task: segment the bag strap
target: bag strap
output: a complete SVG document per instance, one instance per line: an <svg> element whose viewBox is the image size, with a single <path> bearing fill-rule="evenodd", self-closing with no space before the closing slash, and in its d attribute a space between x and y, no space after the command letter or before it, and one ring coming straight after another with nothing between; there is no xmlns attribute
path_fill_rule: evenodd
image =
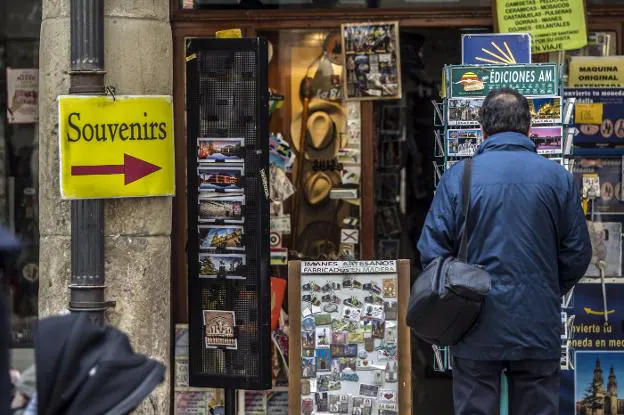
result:
<svg viewBox="0 0 624 415"><path fill-rule="evenodd" d="M458 257L462 262L467 262L467 243L469 227L468 224L470 201L471 185L472 157L465 160L462 184L463 207L465 211L464 216L464 231L461 240Z"/></svg>

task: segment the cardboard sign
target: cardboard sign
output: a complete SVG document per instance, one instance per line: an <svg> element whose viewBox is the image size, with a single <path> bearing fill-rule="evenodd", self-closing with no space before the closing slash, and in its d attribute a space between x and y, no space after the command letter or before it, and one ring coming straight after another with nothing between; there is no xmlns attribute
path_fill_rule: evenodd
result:
<svg viewBox="0 0 624 415"><path fill-rule="evenodd" d="M32 123L38 122L38 82L39 78L38 69L19 69L7 68L6 72L7 78L7 118L9 124Z"/></svg>
<svg viewBox="0 0 624 415"><path fill-rule="evenodd" d="M616 57L572 57L570 61L568 80L569 87L594 87L598 86L607 87L624 87L624 57L618 56Z"/></svg>
<svg viewBox="0 0 624 415"><path fill-rule="evenodd" d="M578 49L587 45L587 30L585 16L584 0L496 0L495 4L498 27L498 31L502 33L530 33L532 37L532 50L533 54L557 51Z"/></svg>
<svg viewBox="0 0 624 415"><path fill-rule="evenodd" d="M477 66L450 66L449 73L449 80L450 98L485 97L491 90L506 87L514 88L520 93L526 96L557 96L559 89L559 79L558 68L556 64L531 64L529 65L490 65L481 67Z"/></svg>
<svg viewBox="0 0 624 415"><path fill-rule="evenodd" d="M170 196L174 195L174 145L172 96L85 96L73 95L58 97L61 195L65 199L100 199L129 197Z"/></svg>
<svg viewBox="0 0 624 415"><path fill-rule="evenodd" d="M575 105L575 121L580 124L588 124L601 125L603 118L603 103L579 103Z"/></svg>
<svg viewBox="0 0 624 415"><path fill-rule="evenodd" d="M516 33L512 34L472 34L462 35L462 64L466 65L481 64L520 64L531 63L531 35L524 33Z"/></svg>

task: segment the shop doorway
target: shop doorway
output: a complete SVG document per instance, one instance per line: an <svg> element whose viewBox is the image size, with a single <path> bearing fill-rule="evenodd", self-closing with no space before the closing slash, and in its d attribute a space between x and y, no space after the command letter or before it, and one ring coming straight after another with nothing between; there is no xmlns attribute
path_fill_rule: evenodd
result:
<svg viewBox="0 0 624 415"><path fill-rule="evenodd" d="M444 65L461 64L461 36L465 33L489 32L488 28L452 29L401 29L401 66L403 99L399 101L380 101L374 104L375 126L375 258L408 258L412 260L412 283L420 268L420 260L416 245L427 213L433 198L437 174L441 174L444 166L437 166L434 154L436 150L434 129L435 111L433 101L440 102L441 80ZM452 380L450 373L434 371L434 354L431 346L412 336L412 361L413 413L453 415Z"/></svg>

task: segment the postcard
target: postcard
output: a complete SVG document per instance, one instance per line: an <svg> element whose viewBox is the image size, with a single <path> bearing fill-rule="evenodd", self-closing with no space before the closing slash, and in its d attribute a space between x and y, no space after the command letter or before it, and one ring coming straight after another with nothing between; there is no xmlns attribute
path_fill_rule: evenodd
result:
<svg viewBox="0 0 624 415"><path fill-rule="evenodd" d="M231 223L244 223L244 218L242 212L245 201L244 195L226 196L213 193L201 193L198 199L199 207L199 212L198 221L204 223L212 223L216 222Z"/></svg>
<svg viewBox="0 0 624 415"><path fill-rule="evenodd" d="M244 173L243 167L232 166L222 167L198 167L199 191L228 192L243 193L242 180Z"/></svg>
<svg viewBox="0 0 624 415"><path fill-rule="evenodd" d="M197 145L198 150L197 159L198 162L210 162L241 163L244 161L242 149L244 140L241 138L197 138Z"/></svg>
<svg viewBox="0 0 624 415"><path fill-rule="evenodd" d="M200 250L222 249L233 250L244 250L245 248L243 244L243 235L244 231L242 226L224 225L202 225L198 226L200 242Z"/></svg>
<svg viewBox="0 0 624 415"><path fill-rule="evenodd" d="M562 106L560 97L547 97L543 98L529 98L529 105L531 113L531 120L533 124L560 124L562 121Z"/></svg>
<svg viewBox="0 0 624 415"><path fill-rule="evenodd" d="M199 254L199 261L200 269L199 274L200 278L211 278L224 277L227 279L246 279L245 272L246 256L243 254L203 254Z"/></svg>
<svg viewBox="0 0 624 415"><path fill-rule="evenodd" d="M531 128L530 135L531 140L536 144L536 149L539 154L562 154L563 150L562 143L562 129L559 125L558 127L535 127Z"/></svg>
<svg viewBox="0 0 624 415"><path fill-rule="evenodd" d="M447 156L461 157L462 156L469 157L475 154L479 146L483 141L482 130L474 128L476 129L449 129L447 133L448 137L447 142Z"/></svg>
<svg viewBox="0 0 624 415"><path fill-rule="evenodd" d="M478 119L479 115L479 111L483 103L483 99L475 99L466 98L462 99L448 99L448 109L447 113L449 126L478 125L479 123Z"/></svg>

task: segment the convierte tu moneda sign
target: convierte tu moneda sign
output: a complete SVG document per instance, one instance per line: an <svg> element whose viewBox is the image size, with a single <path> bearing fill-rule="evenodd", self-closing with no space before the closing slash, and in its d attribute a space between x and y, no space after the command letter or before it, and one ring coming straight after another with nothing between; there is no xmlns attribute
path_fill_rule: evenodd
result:
<svg viewBox="0 0 624 415"><path fill-rule="evenodd" d="M532 54L583 48L587 43L587 31L585 17L585 12L583 0L496 0L498 31L502 33L530 33L532 37Z"/></svg>

